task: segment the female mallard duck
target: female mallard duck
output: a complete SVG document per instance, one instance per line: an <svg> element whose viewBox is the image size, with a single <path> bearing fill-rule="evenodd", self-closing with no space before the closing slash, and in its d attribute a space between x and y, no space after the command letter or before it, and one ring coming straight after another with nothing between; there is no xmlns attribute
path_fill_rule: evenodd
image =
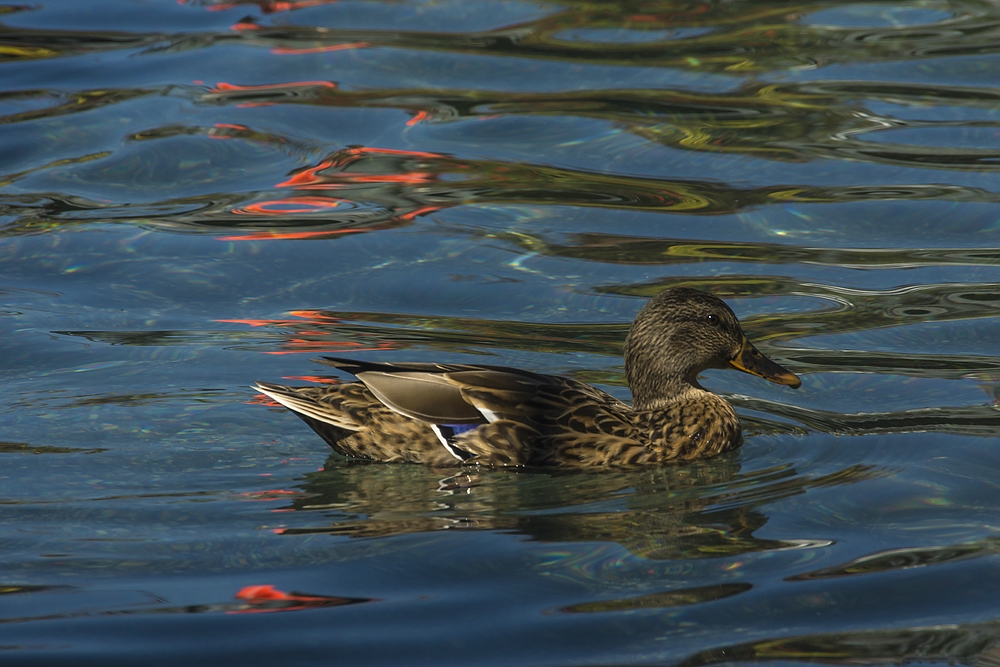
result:
<svg viewBox="0 0 1000 667"><path fill-rule="evenodd" d="M746 338L733 311L720 299L698 290L677 287L662 291L639 312L625 341L624 363L634 402L632 406L580 381L505 367L456 364L378 363L326 357L319 361L357 376L360 382L324 387L295 388L260 382L255 388L295 413L335 449L344 455L386 462L410 462L441 466L469 465L552 465L576 467L645 464L710 457L740 446L742 439L739 420L729 402L699 386L696 375L708 368L734 368L796 389L802 383L797 376L760 354Z"/></svg>

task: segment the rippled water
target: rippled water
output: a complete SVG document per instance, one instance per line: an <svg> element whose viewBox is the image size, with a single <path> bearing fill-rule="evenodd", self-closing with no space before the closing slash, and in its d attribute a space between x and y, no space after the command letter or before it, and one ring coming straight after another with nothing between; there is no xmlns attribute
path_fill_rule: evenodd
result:
<svg viewBox="0 0 1000 667"><path fill-rule="evenodd" d="M0 5L0 492L0 663L175 664L697 665L750 662L847 664L940 663L1000 665L1000 319L1000 5L986 0L887 2L501 2L497 1L85 2L43 0L31 5ZM760 349L804 378L798 392L741 374L709 371L703 382L739 407L748 437L742 450L706 462L638 471L438 470L347 461L287 412L267 407L247 386L256 379L303 384L327 379L313 355L503 364L575 376L628 398L620 354L627 326L646 298L671 285L693 285L727 299Z"/></svg>

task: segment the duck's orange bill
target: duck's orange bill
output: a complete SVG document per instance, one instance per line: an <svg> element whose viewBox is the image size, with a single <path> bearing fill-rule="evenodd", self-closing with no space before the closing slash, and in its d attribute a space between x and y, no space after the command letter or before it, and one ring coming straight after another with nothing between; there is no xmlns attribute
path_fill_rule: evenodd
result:
<svg viewBox="0 0 1000 667"><path fill-rule="evenodd" d="M755 375L776 383L796 388L801 387L801 380L794 374L761 354L744 336L741 348L735 357L729 360L729 364L734 368L750 374Z"/></svg>

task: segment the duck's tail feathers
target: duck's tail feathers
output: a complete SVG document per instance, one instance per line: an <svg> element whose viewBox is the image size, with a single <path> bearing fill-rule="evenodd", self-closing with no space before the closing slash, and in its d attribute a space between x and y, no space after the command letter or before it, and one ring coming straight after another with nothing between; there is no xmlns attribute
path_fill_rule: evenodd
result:
<svg viewBox="0 0 1000 667"><path fill-rule="evenodd" d="M264 382L257 382L252 388L260 392L291 411L299 417L330 444L336 447L335 443L353 434L360 427L348 415L336 410L334 406L328 405L310 394L316 393L317 388L295 388Z"/></svg>

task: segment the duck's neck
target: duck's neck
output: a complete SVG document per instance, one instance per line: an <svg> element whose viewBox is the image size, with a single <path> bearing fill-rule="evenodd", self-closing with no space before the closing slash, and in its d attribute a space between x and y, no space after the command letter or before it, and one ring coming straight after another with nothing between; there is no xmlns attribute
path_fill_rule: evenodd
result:
<svg viewBox="0 0 1000 667"><path fill-rule="evenodd" d="M692 367L685 351L650 333L649 324L639 314L630 331L624 345L624 359L628 382L633 396L633 408L638 411L655 410L706 391L697 383L697 374L704 369Z"/></svg>
<svg viewBox="0 0 1000 667"><path fill-rule="evenodd" d="M662 367L637 363L627 363L627 376L633 399L633 408L638 411L658 410L678 401L690 399L708 392L697 381L697 372L691 372L687 376L665 372Z"/></svg>

